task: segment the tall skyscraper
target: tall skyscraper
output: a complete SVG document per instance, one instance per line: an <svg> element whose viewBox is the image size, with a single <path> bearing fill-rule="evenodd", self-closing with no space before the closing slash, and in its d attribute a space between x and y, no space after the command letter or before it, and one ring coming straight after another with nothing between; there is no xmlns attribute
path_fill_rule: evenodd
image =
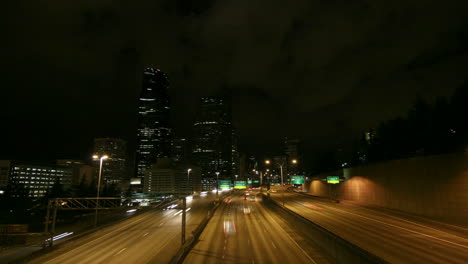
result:
<svg viewBox="0 0 468 264"><path fill-rule="evenodd" d="M170 110L169 86L169 82L166 74L158 69L149 67L144 69L141 95L139 96L138 107L137 141L135 162L136 166L135 172L135 176L139 178L144 178L145 170L151 166L151 164L156 162L158 158L166 158L170 157L171 143Z"/></svg>
<svg viewBox="0 0 468 264"><path fill-rule="evenodd" d="M194 124L194 132L193 157L196 164L202 168L202 189L207 190L211 190L215 179L217 178L216 173L219 172L219 179L232 179L233 148L232 143L233 138L232 133L231 115L230 104L224 98L218 97L202 97L200 101L201 103L200 111ZM236 147L235 152L238 152Z"/></svg>
<svg viewBox="0 0 468 264"><path fill-rule="evenodd" d="M239 161L240 163L240 157L238 149L238 134L237 134L235 129L233 128L232 127L231 147L231 161L232 166L231 171L232 169L232 175L236 176L235 177L240 175L240 167Z"/></svg>
<svg viewBox="0 0 468 264"><path fill-rule="evenodd" d="M125 140L117 138L94 138L94 154L101 156L102 155L107 155L108 159L103 160L102 173L102 177L103 183L108 184L118 184L127 183L129 180L129 176L127 172L127 155L126 150L127 143ZM95 161L95 167L97 171L99 168L99 161Z"/></svg>
<svg viewBox="0 0 468 264"><path fill-rule="evenodd" d="M172 148L171 152L172 160L175 162L187 162L189 158L189 153L190 149L189 148L189 144L186 138L175 137L172 141Z"/></svg>
<svg viewBox="0 0 468 264"><path fill-rule="evenodd" d="M292 175L303 174L302 169L303 159L301 155L301 141L298 139L293 139L285 138L284 141L284 154L285 154L287 158L287 162L286 162L284 167L284 171L287 176ZM295 160L299 160L297 164L292 164L291 161L295 159Z"/></svg>

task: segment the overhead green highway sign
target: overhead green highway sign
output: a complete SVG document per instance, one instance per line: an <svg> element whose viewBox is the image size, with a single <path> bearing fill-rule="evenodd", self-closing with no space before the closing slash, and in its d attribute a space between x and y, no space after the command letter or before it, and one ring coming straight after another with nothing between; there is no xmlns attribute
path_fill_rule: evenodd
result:
<svg viewBox="0 0 468 264"><path fill-rule="evenodd" d="M339 176L328 176L327 179L327 183L332 184L338 184L340 181Z"/></svg>
<svg viewBox="0 0 468 264"><path fill-rule="evenodd" d="M246 181L235 181L234 189L246 189Z"/></svg>
<svg viewBox="0 0 468 264"><path fill-rule="evenodd" d="M231 188L231 180L220 180L219 183L219 188L222 190L226 190Z"/></svg>
<svg viewBox="0 0 468 264"><path fill-rule="evenodd" d="M292 177L291 175L291 180L292 184L304 184L305 182L305 176L297 175L293 175Z"/></svg>

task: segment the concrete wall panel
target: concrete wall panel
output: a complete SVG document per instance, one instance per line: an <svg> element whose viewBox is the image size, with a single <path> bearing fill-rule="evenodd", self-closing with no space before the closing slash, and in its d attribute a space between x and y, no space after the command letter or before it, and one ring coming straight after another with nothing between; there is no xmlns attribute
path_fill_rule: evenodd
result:
<svg viewBox="0 0 468 264"><path fill-rule="evenodd" d="M380 206L407 212L448 222L464 225L468 222L468 153L450 154L391 161L364 166L345 169L341 174L345 176L346 181L332 187L319 178L325 178L327 174L318 175L306 187L308 193L319 196L331 197L336 193L339 199L352 201L364 204ZM327 175L338 175L334 172Z"/></svg>

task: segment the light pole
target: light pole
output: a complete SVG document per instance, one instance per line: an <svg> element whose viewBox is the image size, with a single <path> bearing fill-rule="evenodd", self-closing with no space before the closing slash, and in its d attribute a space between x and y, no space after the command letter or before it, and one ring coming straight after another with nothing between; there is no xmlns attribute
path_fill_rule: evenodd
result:
<svg viewBox="0 0 468 264"><path fill-rule="evenodd" d="M188 190L190 190L190 181L189 176L190 178L190 172L193 170L190 168L188 169L187 170L187 178ZM192 194L192 191L190 191L190 194Z"/></svg>
<svg viewBox="0 0 468 264"><path fill-rule="evenodd" d="M109 157L106 155L99 156L97 155L93 155L93 159L95 160L99 160L100 162L98 178L97 193L96 201L95 216L94 227L96 227L97 226L98 216L99 198L100 194L100 188L102 172L103 160L107 159Z"/></svg>
<svg viewBox="0 0 468 264"><path fill-rule="evenodd" d="M220 172L215 172L215 173L217 177L217 182L216 197L216 201L220 200L219 199L218 193L219 187L219 176Z"/></svg>
<svg viewBox="0 0 468 264"><path fill-rule="evenodd" d="M281 184L282 201L282 205L284 208L284 190L283 175L283 171L284 161L282 161L282 162L278 164L280 168ZM292 159L291 162L293 164L297 164L297 159ZM265 160L265 162L268 166L271 163L270 160Z"/></svg>
<svg viewBox="0 0 468 264"><path fill-rule="evenodd" d="M186 222L186 199L185 194L183 194L182 203L182 221L181 240L181 244L182 246L185 244L185 240ZM188 169L187 170L187 190L190 190L189 182L190 172L193 170L190 168ZM192 191L190 191L190 194L192 194Z"/></svg>

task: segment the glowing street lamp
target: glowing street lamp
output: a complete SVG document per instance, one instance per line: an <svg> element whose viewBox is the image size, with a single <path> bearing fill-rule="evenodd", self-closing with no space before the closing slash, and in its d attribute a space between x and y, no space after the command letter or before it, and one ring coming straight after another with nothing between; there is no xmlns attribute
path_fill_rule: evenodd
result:
<svg viewBox="0 0 468 264"><path fill-rule="evenodd" d="M94 227L98 226L97 225L98 217L98 208L100 192L101 179L102 173L103 160L107 159L109 157L106 155L101 155L103 156L96 155L94 155L92 156L94 160L99 160L100 162L98 178L97 195L96 201L95 216Z"/></svg>
<svg viewBox="0 0 468 264"><path fill-rule="evenodd" d="M218 197L219 182L219 176L220 172L215 172L215 173L217 177L217 181L216 196L216 200L220 199Z"/></svg>
<svg viewBox="0 0 468 264"><path fill-rule="evenodd" d="M281 181L282 197L282 202L284 208L284 190L283 185L284 187L283 176L283 171L284 161L280 163L278 163L278 164L280 168ZM293 164L297 164L297 159L292 159L291 162ZM265 160L265 164L269 165L271 163L270 160Z"/></svg>
<svg viewBox="0 0 468 264"><path fill-rule="evenodd" d="M190 186L190 178L189 180L190 172L193 170L190 168L188 169L187 170L187 180L188 188L190 188L189 184ZM192 191L191 192L192 194Z"/></svg>

